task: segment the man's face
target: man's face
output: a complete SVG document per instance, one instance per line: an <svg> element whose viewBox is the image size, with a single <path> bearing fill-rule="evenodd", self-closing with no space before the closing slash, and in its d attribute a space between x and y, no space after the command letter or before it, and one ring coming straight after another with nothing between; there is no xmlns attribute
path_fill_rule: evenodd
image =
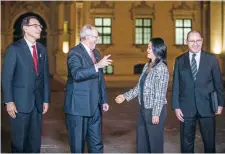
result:
<svg viewBox="0 0 225 154"><path fill-rule="evenodd" d="M87 37L87 41L89 45L89 48L92 50L94 50L96 46L96 44L99 38L98 33L94 28L92 31L92 35Z"/></svg>
<svg viewBox="0 0 225 154"><path fill-rule="evenodd" d="M36 40L39 39L40 39L40 35L42 30L42 25L40 25L39 21L35 19L30 19L29 24L30 25L25 25L24 27L24 31L26 36L31 37Z"/></svg>
<svg viewBox="0 0 225 154"><path fill-rule="evenodd" d="M200 35L199 33L193 32L194 33L190 33L187 41L187 44L189 48L190 52L196 53L200 51L201 51L203 42L203 40Z"/></svg>

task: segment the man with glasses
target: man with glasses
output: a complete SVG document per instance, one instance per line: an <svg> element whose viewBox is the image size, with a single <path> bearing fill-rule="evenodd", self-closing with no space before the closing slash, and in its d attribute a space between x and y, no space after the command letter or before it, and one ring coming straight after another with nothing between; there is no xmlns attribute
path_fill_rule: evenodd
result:
<svg viewBox="0 0 225 154"><path fill-rule="evenodd" d="M15 42L8 46L4 60L2 74L2 79L3 101L5 104L6 109L9 115L10 122L11 144L11 152L16 153L39 153L41 146L41 132L42 114L46 113L48 109L50 100L49 97L50 96L49 79L48 58L46 49L43 45L35 41L40 38L42 27L38 20L35 16L29 16L23 19L21 26L24 36L24 38L20 40Z"/></svg>
<svg viewBox="0 0 225 154"><path fill-rule="evenodd" d="M172 103L172 108L175 110L176 116L180 122L180 132L181 148L181 152L188 153L194 153L194 143L195 139L196 125L197 121L199 122L200 130L203 139L204 145L204 152L209 153L216 153L215 142L215 128L216 126L215 115L221 115L223 109L224 103L224 92L222 78L220 70L219 64L215 55L206 51L202 50L203 39L198 31L193 30L188 33L187 38L188 52L185 53L176 58L174 69L173 78ZM216 91L218 103L218 111L213 111L211 94Z"/></svg>
<svg viewBox="0 0 225 154"><path fill-rule="evenodd" d="M68 78L66 86L66 93L65 100L64 111L66 115L66 125L68 132L71 153L84 153L85 142L87 141L88 153L103 153L102 128L102 116L101 109L106 112L109 108L106 97L106 90L103 69L106 66L110 65L113 60L109 59L110 55L104 56L101 60L99 51L95 48L99 37L96 28L91 25L86 24L81 30L80 33L80 44L70 49L67 59L68 74Z"/></svg>

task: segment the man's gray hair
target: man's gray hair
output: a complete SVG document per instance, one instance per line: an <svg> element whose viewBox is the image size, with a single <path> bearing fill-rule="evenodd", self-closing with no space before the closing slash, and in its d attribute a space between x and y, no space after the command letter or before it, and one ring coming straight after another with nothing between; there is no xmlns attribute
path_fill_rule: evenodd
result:
<svg viewBox="0 0 225 154"><path fill-rule="evenodd" d="M95 28L95 27L89 24L85 24L87 25L84 25L80 32L80 39L81 41L85 40L87 36L92 36L93 35L93 31Z"/></svg>

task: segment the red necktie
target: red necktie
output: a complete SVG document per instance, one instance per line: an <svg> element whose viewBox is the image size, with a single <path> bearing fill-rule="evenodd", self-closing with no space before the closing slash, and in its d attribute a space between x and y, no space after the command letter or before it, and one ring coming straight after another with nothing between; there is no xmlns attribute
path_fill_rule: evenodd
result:
<svg viewBox="0 0 225 154"><path fill-rule="evenodd" d="M90 56L94 64L96 63L96 59L92 50L90 50Z"/></svg>
<svg viewBox="0 0 225 154"><path fill-rule="evenodd" d="M35 68L36 73L38 74L38 65L37 54L35 45L32 46L33 50L33 60Z"/></svg>

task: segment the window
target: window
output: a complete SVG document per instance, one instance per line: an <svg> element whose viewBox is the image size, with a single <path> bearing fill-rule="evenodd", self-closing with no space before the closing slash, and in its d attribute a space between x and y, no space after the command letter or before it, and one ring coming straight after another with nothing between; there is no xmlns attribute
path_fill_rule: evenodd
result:
<svg viewBox="0 0 225 154"><path fill-rule="evenodd" d="M103 70L104 74L110 75L113 75L114 71L114 69L113 65L110 65L105 67L104 68Z"/></svg>
<svg viewBox="0 0 225 154"><path fill-rule="evenodd" d="M190 19L176 19L176 24L175 22L176 28L175 32L176 34L175 33L176 39L176 45L184 45L186 44L185 40L187 36L187 34L190 30L191 32L192 26L192 20Z"/></svg>
<svg viewBox="0 0 225 154"><path fill-rule="evenodd" d="M112 31L111 33L112 27L111 18L95 18L95 26L97 30L99 33L99 39L97 43L98 44L111 44L112 40L111 42L111 37Z"/></svg>
<svg viewBox="0 0 225 154"><path fill-rule="evenodd" d="M139 45L148 44L150 39L152 35L152 20L148 18L136 18L135 25L135 44Z"/></svg>

